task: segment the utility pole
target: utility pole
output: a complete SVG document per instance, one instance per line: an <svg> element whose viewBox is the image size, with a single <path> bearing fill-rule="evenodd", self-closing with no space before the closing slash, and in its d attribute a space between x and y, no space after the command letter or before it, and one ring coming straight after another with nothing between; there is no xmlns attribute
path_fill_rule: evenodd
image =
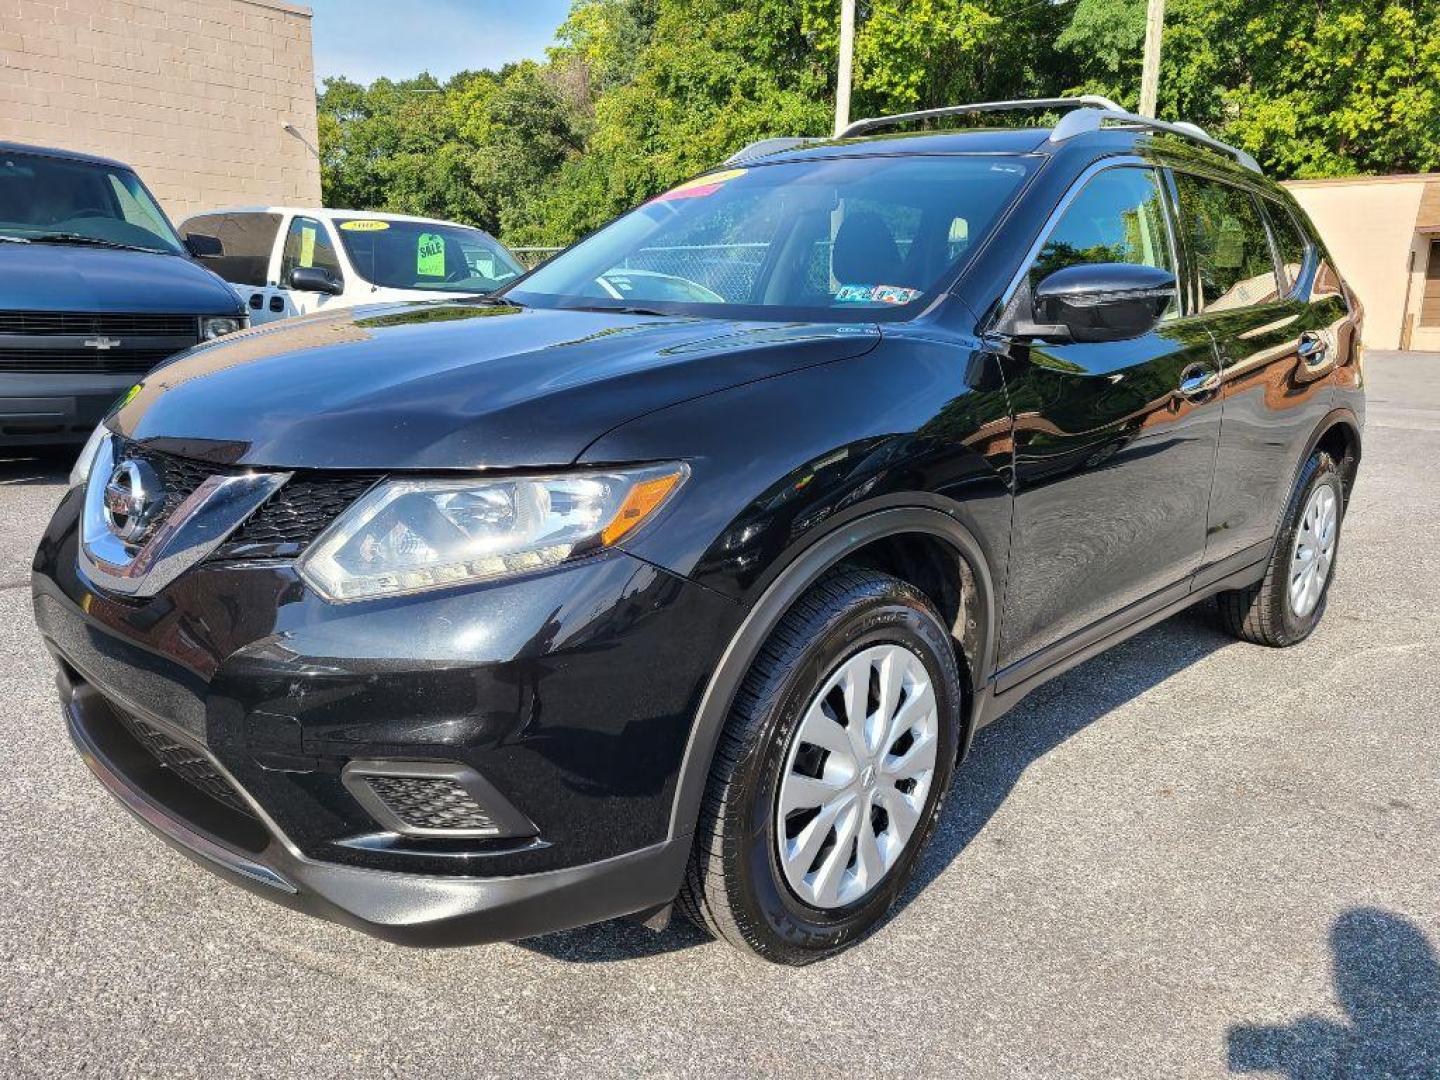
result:
<svg viewBox="0 0 1440 1080"><path fill-rule="evenodd" d="M835 113L835 134L837 138L849 123L856 10L856 0L841 0L841 15Z"/></svg>
<svg viewBox="0 0 1440 1080"><path fill-rule="evenodd" d="M1164 16L1164 0L1148 0L1147 5L1139 115L1155 118L1156 111L1162 35Z"/></svg>

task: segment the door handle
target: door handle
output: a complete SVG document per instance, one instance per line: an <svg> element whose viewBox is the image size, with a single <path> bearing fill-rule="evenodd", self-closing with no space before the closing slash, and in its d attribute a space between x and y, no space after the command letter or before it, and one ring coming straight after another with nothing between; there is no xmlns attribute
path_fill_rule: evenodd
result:
<svg viewBox="0 0 1440 1080"><path fill-rule="evenodd" d="M1318 366L1324 362L1328 354L1329 344L1321 335L1311 331L1301 333L1297 347L1298 356L1304 363L1312 367Z"/></svg>
<svg viewBox="0 0 1440 1080"><path fill-rule="evenodd" d="M1188 399L1194 399L1206 396L1219 389L1221 381L1219 372L1200 364L1192 364L1183 370L1181 381L1176 391L1179 395Z"/></svg>

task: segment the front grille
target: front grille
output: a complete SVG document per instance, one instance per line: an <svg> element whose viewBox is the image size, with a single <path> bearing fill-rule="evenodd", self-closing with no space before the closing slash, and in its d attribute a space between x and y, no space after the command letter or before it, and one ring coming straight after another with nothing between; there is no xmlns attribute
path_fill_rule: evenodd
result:
<svg viewBox="0 0 1440 1080"><path fill-rule="evenodd" d="M461 831L497 831L496 823L480 804L454 780L442 777L372 776L363 776L364 781L395 817L410 828L430 830Z"/></svg>
<svg viewBox="0 0 1440 1080"><path fill-rule="evenodd" d="M6 348L0 350L0 371L43 373L50 372L71 372L117 374L144 374L180 350L173 348L145 349L118 349L107 351L83 348L79 349L54 349L34 350Z"/></svg>
<svg viewBox="0 0 1440 1080"><path fill-rule="evenodd" d="M211 560L221 560L294 557L300 553L347 508L379 479L381 474L332 473L301 470L244 522L212 556ZM218 466L150 449L139 442L122 442L117 459L139 458L156 470L166 494L166 502L158 521L163 522L210 476L234 473L234 467Z"/></svg>
<svg viewBox="0 0 1440 1080"><path fill-rule="evenodd" d="M254 812L237 789L217 771L209 759L198 751L176 740L162 730L117 708L114 713L136 741L154 757L160 765L185 781L198 790L232 809L254 818Z"/></svg>
<svg viewBox="0 0 1440 1080"><path fill-rule="evenodd" d="M122 443L117 460L133 458L145 461L156 471L166 496L165 506L157 521L163 522L209 477L225 470L189 459L149 450L136 443Z"/></svg>
<svg viewBox="0 0 1440 1080"><path fill-rule="evenodd" d="M333 475L300 473L295 476L243 523L230 540L231 545L262 545L274 549L272 554L294 554L310 544L320 533L379 479L379 474L351 474Z"/></svg>
<svg viewBox="0 0 1440 1080"><path fill-rule="evenodd" d="M189 336L198 339L198 317L193 315L134 313L103 313L24 311L0 311L0 334L64 335L105 335Z"/></svg>

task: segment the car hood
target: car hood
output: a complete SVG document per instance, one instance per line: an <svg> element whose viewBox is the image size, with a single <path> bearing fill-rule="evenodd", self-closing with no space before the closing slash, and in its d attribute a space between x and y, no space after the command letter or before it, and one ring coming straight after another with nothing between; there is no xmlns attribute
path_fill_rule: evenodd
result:
<svg viewBox="0 0 1440 1080"><path fill-rule="evenodd" d="M109 422L119 433L175 452L217 461L291 468L416 469L492 468L567 465L604 432L647 412L753 380L866 352L880 340L874 324L785 324L508 307L474 302L452 302L361 307L273 324L198 347L151 373Z"/></svg>
<svg viewBox="0 0 1440 1080"><path fill-rule="evenodd" d="M243 308L236 293L217 276L185 256L68 245L0 243L0 307L14 310L101 312L133 312L206 315L234 315Z"/></svg>

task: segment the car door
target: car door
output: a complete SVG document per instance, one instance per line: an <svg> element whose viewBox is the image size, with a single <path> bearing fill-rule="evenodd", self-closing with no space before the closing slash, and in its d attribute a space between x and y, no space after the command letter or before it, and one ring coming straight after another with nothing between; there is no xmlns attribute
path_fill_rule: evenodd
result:
<svg viewBox="0 0 1440 1080"><path fill-rule="evenodd" d="M317 268L326 272L334 282L337 289L344 290L345 277L336 248L326 223L317 218L295 214L289 222L282 251L277 279L277 292L284 300L286 316L308 314L334 306L345 306L341 295L295 288L291 285L293 272L298 268Z"/></svg>
<svg viewBox="0 0 1440 1080"><path fill-rule="evenodd" d="M1203 570L1196 584L1204 584L1266 558L1309 438L1332 405L1332 371L1349 342L1347 306L1317 249L1282 202L1212 176L1176 170L1174 181L1187 252L1196 276L1198 320L1215 337L1221 365L1222 419Z"/></svg>
<svg viewBox="0 0 1440 1080"><path fill-rule="evenodd" d="M1183 289L1156 327L1139 337L1119 342L1054 344L1041 341L1013 349L1006 371L1014 422L1015 496L1009 576L1002 619L1000 689L1007 688L1078 648L1104 618L1130 610L1137 617L1185 591L1202 558L1220 412L1215 388L1216 362L1212 338L1190 315ZM1031 289L1053 271L1079 263L1136 263L1179 271L1169 194L1160 171L1145 165L1102 165L1070 192L1027 270Z"/></svg>
<svg viewBox="0 0 1440 1080"><path fill-rule="evenodd" d="M282 316L283 308L275 312L269 311L269 301L274 292L268 283L271 259L282 218L278 213L244 211L200 215L189 219L181 226L182 236L197 234L212 237L220 242L221 250L218 255L199 256L199 260L233 286L246 305L253 326Z"/></svg>

